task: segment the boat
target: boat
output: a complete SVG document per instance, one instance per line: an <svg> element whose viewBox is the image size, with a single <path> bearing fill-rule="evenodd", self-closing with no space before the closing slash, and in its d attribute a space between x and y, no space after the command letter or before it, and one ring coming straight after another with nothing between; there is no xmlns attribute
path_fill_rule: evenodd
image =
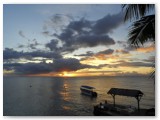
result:
<svg viewBox="0 0 160 120"><path fill-rule="evenodd" d="M97 97L97 92L95 92L95 88L90 86L82 85L80 88L82 94L93 97Z"/></svg>
<svg viewBox="0 0 160 120"><path fill-rule="evenodd" d="M94 106L94 109L93 114L97 116L146 116L150 115L153 116L155 115L154 110L155 109L140 109L140 107L139 103L143 95L143 94L140 90L128 89L114 88L112 88L106 93L109 94L113 97L113 103L108 103L110 102L106 101L103 103L97 104L99 105ZM137 98L136 99L138 104L137 108L133 106L129 105L121 105L115 104L115 96L117 95L131 97Z"/></svg>
<svg viewBox="0 0 160 120"><path fill-rule="evenodd" d="M94 105L94 109L93 114L96 116L127 116L134 115L135 111L136 113L136 108L134 106L124 105L118 105L117 103L115 107L114 105L110 103L104 103L106 102L102 103L101 103L95 106Z"/></svg>

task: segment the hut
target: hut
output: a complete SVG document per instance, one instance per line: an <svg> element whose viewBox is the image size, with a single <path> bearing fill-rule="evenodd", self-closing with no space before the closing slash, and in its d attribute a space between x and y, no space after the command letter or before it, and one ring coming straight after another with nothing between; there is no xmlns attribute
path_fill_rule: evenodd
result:
<svg viewBox="0 0 160 120"><path fill-rule="evenodd" d="M137 100L138 108L138 112L140 110L140 106L139 103L143 95L143 94L140 90L128 89L116 88L112 88L106 93L109 94L113 97L113 102L115 107L115 96L117 95L131 97L135 97Z"/></svg>

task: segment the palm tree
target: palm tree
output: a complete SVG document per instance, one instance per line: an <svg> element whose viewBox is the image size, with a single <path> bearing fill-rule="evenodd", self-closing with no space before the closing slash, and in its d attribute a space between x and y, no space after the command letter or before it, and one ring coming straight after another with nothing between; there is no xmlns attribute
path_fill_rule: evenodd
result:
<svg viewBox="0 0 160 120"><path fill-rule="evenodd" d="M123 7L121 8L125 9L125 21L131 20L135 20L131 26L131 28L128 34L129 38L128 37L128 42L133 46L138 47L142 45L146 42L149 41L153 42L154 45L155 43L155 14L150 14L151 11L154 10L154 5L152 4L126 4L121 6ZM155 76L155 68L153 65L153 70L151 74L151 77L154 78Z"/></svg>

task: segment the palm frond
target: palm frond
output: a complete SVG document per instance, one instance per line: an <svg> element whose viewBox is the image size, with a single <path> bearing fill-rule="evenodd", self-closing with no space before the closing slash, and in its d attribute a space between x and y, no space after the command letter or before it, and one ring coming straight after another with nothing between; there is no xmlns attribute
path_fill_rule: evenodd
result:
<svg viewBox="0 0 160 120"><path fill-rule="evenodd" d="M152 67L153 69L151 73L150 72L150 77L148 78L155 80L155 67Z"/></svg>
<svg viewBox="0 0 160 120"><path fill-rule="evenodd" d="M125 4L123 5L122 6L123 10L125 10L125 20L124 18L125 21L135 19L139 19L144 16L148 13L150 12L148 11L154 10L154 4Z"/></svg>
<svg viewBox="0 0 160 120"><path fill-rule="evenodd" d="M129 39L128 40L130 44L139 47L137 46L142 45L147 41L153 41L154 43L155 39L155 15L151 15L143 17L141 19L133 23L133 26L132 24L131 29L128 35L129 37Z"/></svg>

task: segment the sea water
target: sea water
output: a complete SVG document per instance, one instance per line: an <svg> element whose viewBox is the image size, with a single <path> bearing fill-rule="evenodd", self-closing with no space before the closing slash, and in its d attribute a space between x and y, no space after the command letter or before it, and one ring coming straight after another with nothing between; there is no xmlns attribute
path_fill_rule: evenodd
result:
<svg viewBox="0 0 160 120"><path fill-rule="evenodd" d="M18 77L4 76L3 83L3 112L4 116L44 116L93 116L93 106L105 101L106 100L111 103L113 102L112 96L107 94L107 92L111 87L117 88L134 89L141 90L144 94L140 102L140 108L151 108L155 107L155 86L154 81L145 77L87 77L74 77L70 78L46 77ZM80 87L82 85L87 85L95 87L98 94L97 98L91 98L87 96L81 94ZM137 107L137 100L133 97L128 97L116 96L116 104L131 105Z"/></svg>

